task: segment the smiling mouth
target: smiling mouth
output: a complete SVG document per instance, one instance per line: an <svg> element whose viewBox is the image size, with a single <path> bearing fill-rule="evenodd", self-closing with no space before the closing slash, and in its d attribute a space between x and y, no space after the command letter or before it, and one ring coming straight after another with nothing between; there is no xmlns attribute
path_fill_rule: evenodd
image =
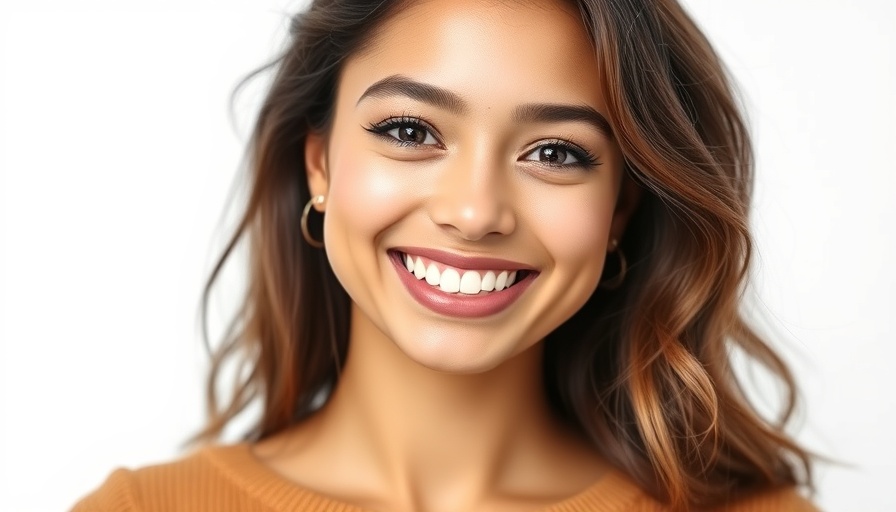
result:
<svg viewBox="0 0 896 512"><path fill-rule="evenodd" d="M449 294L468 295L483 295L492 294L512 287L522 281L528 276L536 272L532 270L523 268L496 268L466 269L458 268L423 256L395 250L391 251L394 258L415 278L442 292Z"/></svg>

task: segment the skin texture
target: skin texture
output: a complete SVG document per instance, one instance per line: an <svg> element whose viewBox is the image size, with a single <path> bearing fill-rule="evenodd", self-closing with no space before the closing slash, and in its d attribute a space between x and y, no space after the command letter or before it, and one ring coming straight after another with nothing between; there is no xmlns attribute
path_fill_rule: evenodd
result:
<svg viewBox="0 0 896 512"><path fill-rule="evenodd" d="M414 3L381 26L371 46L345 63L339 85L334 122L329 133L309 137L305 149L311 193L327 197L317 210L325 213L324 236L329 263L353 301L349 354L338 385L327 405L306 421L255 446L256 455L275 470L299 484L341 500L380 510L537 510L586 489L607 470L594 449L551 417L541 382L541 339L573 314L588 298L599 283L610 239L620 238L638 198L633 185L624 178L622 155L610 132L583 120L519 121L521 106L546 103L589 107L598 113L607 111L599 87L601 77L589 39L575 13L557 2L508 3L447 0ZM461 318L438 314L417 303L403 286L386 251L404 246L435 248L459 255L504 258L538 270L538 275L516 302L501 312L481 318ZM436 105L392 90L364 96L372 84L397 76L451 91L454 105ZM544 148L556 148L559 138L590 152L596 162L592 164L560 166L542 162ZM390 118L423 119L430 129L414 132L418 143L400 145L395 138L407 123L386 133L371 133L372 127Z"/></svg>

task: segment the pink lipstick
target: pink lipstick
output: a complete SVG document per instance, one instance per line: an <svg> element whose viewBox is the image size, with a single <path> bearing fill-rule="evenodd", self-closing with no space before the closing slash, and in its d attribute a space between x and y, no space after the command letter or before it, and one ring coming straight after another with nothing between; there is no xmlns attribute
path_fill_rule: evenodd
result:
<svg viewBox="0 0 896 512"><path fill-rule="evenodd" d="M400 279L410 294L418 303L439 314L456 317L477 318L493 315L505 310L520 297L539 274L530 266L502 259L475 257L469 258L433 249L417 248L397 248L389 251L389 256ZM426 258L435 269L431 269L428 276L423 277L418 266L416 275L409 267L407 255L411 255L411 260ZM477 293L471 290L468 277L481 284L482 290ZM465 290L457 292L457 279L460 274L464 274ZM447 270L447 274L454 274L453 278L444 277L439 285L439 273ZM488 269L494 270L485 273L493 275L481 278L482 273ZM494 285L495 273L499 274L498 283ZM470 272L475 272L476 276L466 276ZM512 280L508 287L503 284ZM445 284L453 279L454 284Z"/></svg>

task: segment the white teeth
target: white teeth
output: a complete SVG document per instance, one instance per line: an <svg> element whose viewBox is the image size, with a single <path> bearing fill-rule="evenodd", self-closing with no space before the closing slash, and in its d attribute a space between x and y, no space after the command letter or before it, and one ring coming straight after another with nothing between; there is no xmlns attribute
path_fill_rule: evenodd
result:
<svg viewBox="0 0 896 512"><path fill-rule="evenodd" d="M421 259L418 257L416 260L413 270L415 276L418 280L424 278L426 274L426 269Z"/></svg>
<svg viewBox="0 0 896 512"><path fill-rule="evenodd" d="M434 263L430 263L430 264L426 269L425 278L428 284L435 286L439 285L440 278L440 274L437 268Z"/></svg>
<svg viewBox="0 0 896 512"><path fill-rule="evenodd" d="M488 271L482 279L481 284L481 291L490 291L494 290L495 286L496 277L494 272Z"/></svg>
<svg viewBox="0 0 896 512"><path fill-rule="evenodd" d="M457 293L460 288L460 274L455 270L450 268L443 271L440 277L439 286L441 290L447 293Z"/></svg>
<svg viewBox="0 0 896 512"><path fill-rule="evenodd" d="M478 294L481 290L481 278L478 272L474 271L469 271L464 273L460 281L459 292L466 294Z"/></svg>
<svg viewBox="0 0 896 512"><path fill-rule="evenodd" d="M496 278L495 287L495 291L499 291L505 288L507 284L507 280L508 274L506 271L502 271Z"/></svg>
<svg viewBox="0 0 896 512"><path fill-rule="evenodd" d="M499 291L509 287L516 282L518 271L499 271L496 276L496 271L465 271L462 276L459 271L453 268L447 268L441 273L435 263L425 264L422 258L405 254L403 259L404 267L419 280L424 279L429 285L438 287L445 293L460 293L470 295L475 295L484 292Z"/></svg>

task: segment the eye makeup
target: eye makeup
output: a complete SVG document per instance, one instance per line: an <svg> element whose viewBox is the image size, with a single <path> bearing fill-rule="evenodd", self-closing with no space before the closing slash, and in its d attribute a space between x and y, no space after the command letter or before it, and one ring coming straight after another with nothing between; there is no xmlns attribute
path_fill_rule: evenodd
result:
<svg viewBox="0 0 896 512"><path fill-rule="evenodd" d="M391 117L364 127L365 130L401 147L411 147L432 146L444 148L437 130L429 123L418 117L404 115ZM390 132L396 131L394 135Z"/></svg>
<svg viewBox="0 0 896 512"><path fill-rule="evenodd" d="M442 137L431 123L417 116L403 114L398 116L390 116L380 121L363 126L364 130L398 147L414 149L445 148ZM559 169L569 169L578 168L586 171L601 165L599 159L590 151L581 145L572 142L567 138L550 138L536 141L530 144L517 162Z"/></svg>
<svg viewBox="0 0 896 512"><path fill-rule="evenodd" d="M568 140L559 138L539 141L528 150L520 162L531 162L551 167L579 167L589 169L602 165L599 159L591 152L583 147ZM528 157L537 153L537 157L533 159ZM569 161L571 157L573 161Z"/></svg>

